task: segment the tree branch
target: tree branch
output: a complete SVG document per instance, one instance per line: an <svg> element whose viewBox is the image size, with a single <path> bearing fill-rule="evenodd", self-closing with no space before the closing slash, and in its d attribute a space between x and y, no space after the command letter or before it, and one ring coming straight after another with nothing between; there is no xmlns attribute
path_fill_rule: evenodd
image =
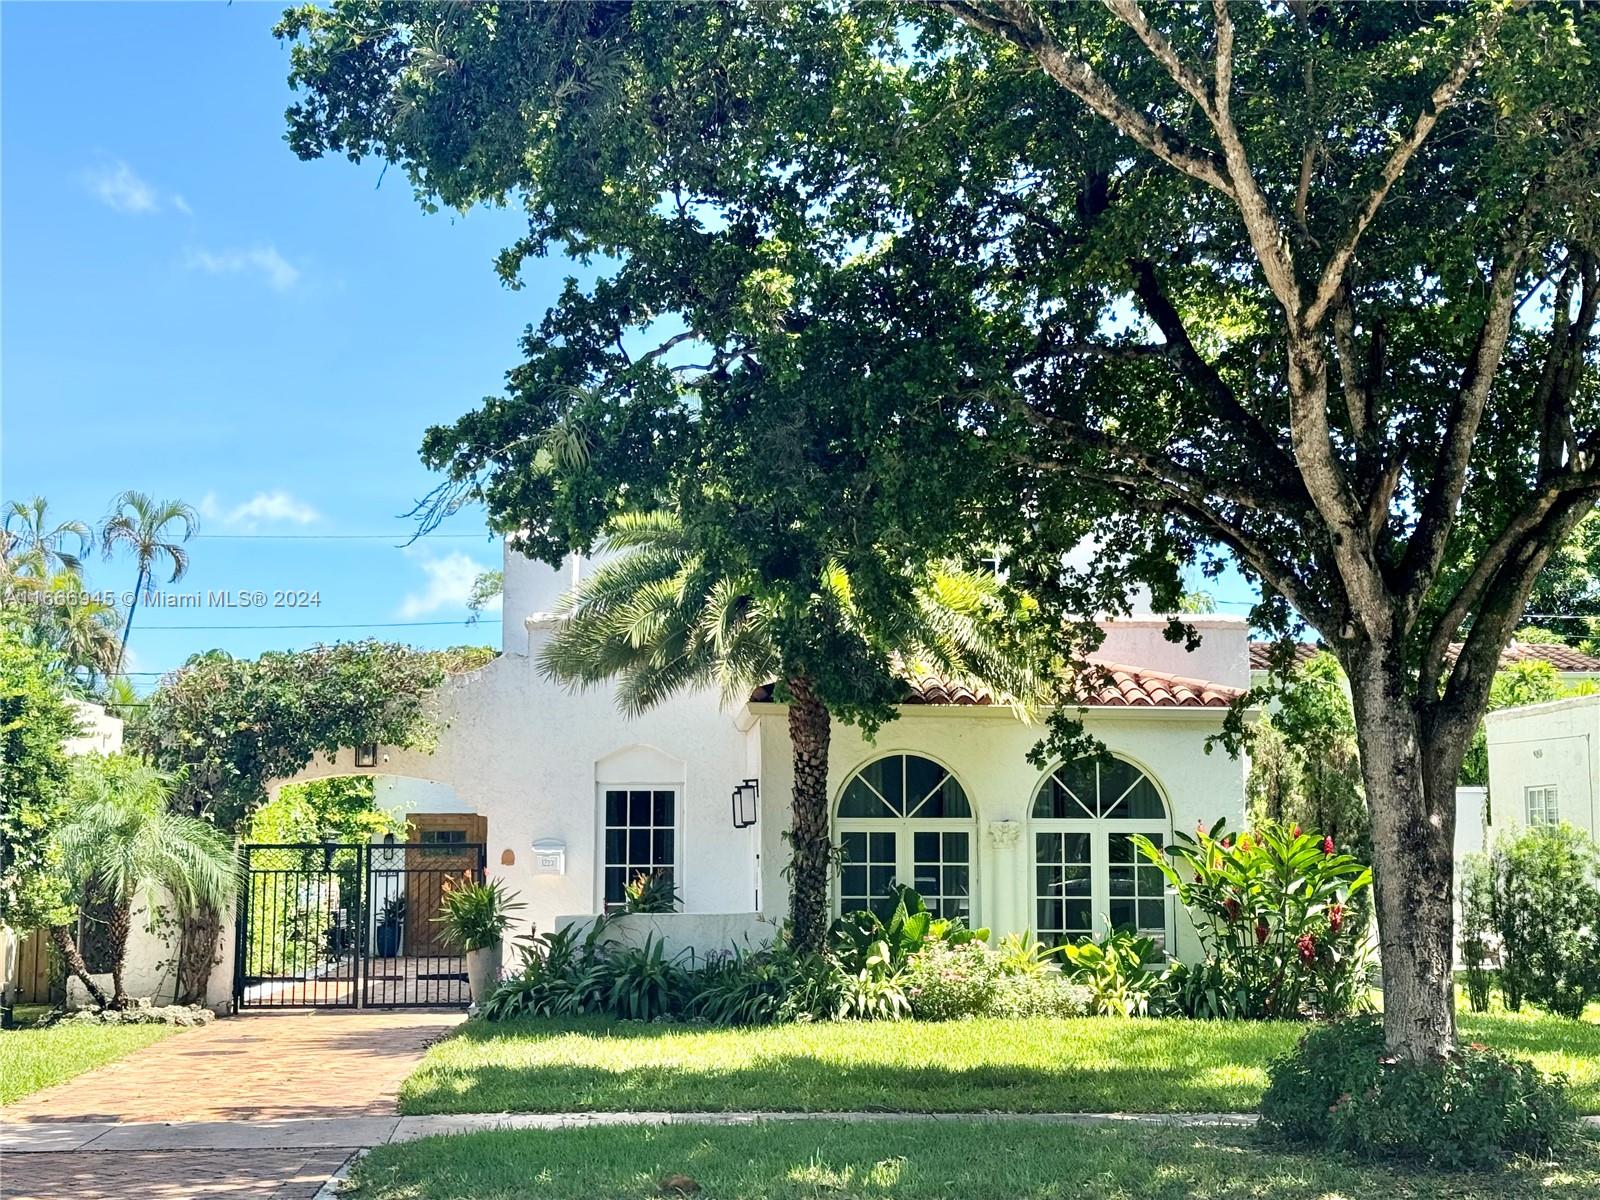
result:
<svg viewBox="0 0 1600 1200"><path fill-rule="evenodd" d="M1068 54L1048 32L1034 10L1021 0L1000 0L994 9L969 0L935 0L936 5L971 27L1009 41L1034 57L1046 74L1140 146L1183 173L1229 196L1234 193L1223 167L1214 154L1194 145L1182 134L1158 120L1151 120L1125 102L1087 63Z"/></svg>
<svg viewBox="0 0 1600 1200"><path fill-rule="evenodd" d="M1427 106L1417 117L1410 132L1393 150L1385 163L1378 183L1363 201L1344 236L1337 245L1324 268L1313 296L1305 311L1304 324L1309 331L1316 328L1333 302L1362 236L1393 186L1446 110L1454 103L1466 82L1485 57L1488 41L1503 19L1504 9L1500 9L1470 42L1446 78L1434 89Z"/></svg>
<svg viewBox="0 0 1600 1200"><path fill-rule="evenodd" d="M1516 291L1515 285L1526 251L1526 227L1537 204L1531 192L1513 229L1501 245L1489 284L1489 297L1483 321L1444 430L1441 452L1433 480L1419 505L1419 518L1401 565L1400 587L1406 627L1414 620L1440 566L1466 479L1467 470L1481 417L1508 338Z"/></svg>

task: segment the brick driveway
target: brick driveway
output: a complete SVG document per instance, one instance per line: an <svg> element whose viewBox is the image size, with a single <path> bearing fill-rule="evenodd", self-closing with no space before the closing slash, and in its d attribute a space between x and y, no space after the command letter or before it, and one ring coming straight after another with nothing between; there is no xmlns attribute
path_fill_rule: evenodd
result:
<svg viewBox="0 0 1600 1200"><path fill-rule="evenodd" d="M129 1056L5 1107L7 1121L83 1121L160 1122L383 1115L394 1113L397 1088L427 1048L463 1019L461 1012L302 1012L240 1016L175 1035Z"/></svg>
<svg viewBox="0 0 1600 1200"><path fill-rule="evenodd" d="M143 1123L211 1121L254 1122L290 1118L382 1117L393 1114L399 1086L427 1048L463 1019L460 1012L305 1012L237 1017L180 1034L4 1108L6 1122L42 1124L102 1122ZM0 1171L0 1195L7 1200L206 1200L212 1197L308 1200L349 1155L346 1149L267 1147L244 1150L111 1150L5 1154Z"/></svg>
<svg viewBox="0 0 1600 1200"><path fill-rule="evenodd" d="M310 1200L347 1157L349 1150L315 1150L200 1151L99 1153L43 1153L6 1155L0 1175L0 1194L7 1200L173 1200L209 1200L213 1197L243 1200Z"/></svg>

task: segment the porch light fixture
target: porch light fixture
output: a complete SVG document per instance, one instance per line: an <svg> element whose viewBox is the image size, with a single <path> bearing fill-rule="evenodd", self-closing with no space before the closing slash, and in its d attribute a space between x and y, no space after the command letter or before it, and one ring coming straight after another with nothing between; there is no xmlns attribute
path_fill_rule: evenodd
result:
<svg viewBox="0 0 1600 1200"><path fill-rule="evenodd" d="M377 745L373 743L359 745L355 748L354 761L356 767L375 767L377 758Z"/></svg>
<svg viewBox="0 0 1600 1200"><path fill-rule="evenodd" d="M749 778L733 789L731 798L733 825L735 829L747 828L756 824L759 798L759 783L757 779Z"/></svg>

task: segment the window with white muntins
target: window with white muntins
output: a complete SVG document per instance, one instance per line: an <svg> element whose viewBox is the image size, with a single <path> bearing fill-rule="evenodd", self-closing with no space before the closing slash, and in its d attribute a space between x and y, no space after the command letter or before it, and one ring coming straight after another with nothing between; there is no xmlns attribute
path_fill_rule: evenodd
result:
<svg viewBox="0 0 1600 1200"><path fill-rule="evenodd" d="M1171 840L1169 807L1156 783L1135 764L1119 758L1084 758L1058 766L1042 782L1033 800L1031 828L1034 850L1035 934L1048 946L1102 935L1109 928L1131 927L1164 948L1169 944L1170 908L1161 871L1140 854L1132 839L1139 833L1161 848Z"/></svg>

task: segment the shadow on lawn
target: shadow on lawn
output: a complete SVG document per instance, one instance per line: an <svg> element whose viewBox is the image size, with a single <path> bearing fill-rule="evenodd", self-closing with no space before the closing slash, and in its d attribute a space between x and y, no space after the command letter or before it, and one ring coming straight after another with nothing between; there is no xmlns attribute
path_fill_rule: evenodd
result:
<svg viewBox="0 0 1600 1200"><path fill-rule="evenodd" d="M475 1111L833 1111L981 1112L1120 1111L1177 1112L1252 1110L1260 1098L1267 1060L1293 1042L1294 1031L1228 1026L1191 1039L1182 1028L1148 1022L1127 1023L1112 1030L1115 1054L1063 1038L1076 1055L1035 1053L1021 1063L1017 1047L1000 1047L984 1060L981 1025L940 1027L940 1037L929 1038L925 1027L903 1026L909 1039L896 1061L873 1061L872 1048L851 1042L847 1026L836 1039L813 1046L784 1045L753 1030L749 1051L730 1064L718 1064L713 1046L696 1046L697 1027L653 1026L579 1020L465 1027L454 1040L476 1044L472 1053L431 1059L405 1086L401 1108L411 1114ZM968 1032L979 1041L979 1061L954 1064L937 1061L949 1035ZM517 1062L518 1046L538 1052ZM1049 1042L1029 1044L1029 1051L1049 1051ZM591 1047L597 1047L609 1061L594 1062Z"/></svg>

